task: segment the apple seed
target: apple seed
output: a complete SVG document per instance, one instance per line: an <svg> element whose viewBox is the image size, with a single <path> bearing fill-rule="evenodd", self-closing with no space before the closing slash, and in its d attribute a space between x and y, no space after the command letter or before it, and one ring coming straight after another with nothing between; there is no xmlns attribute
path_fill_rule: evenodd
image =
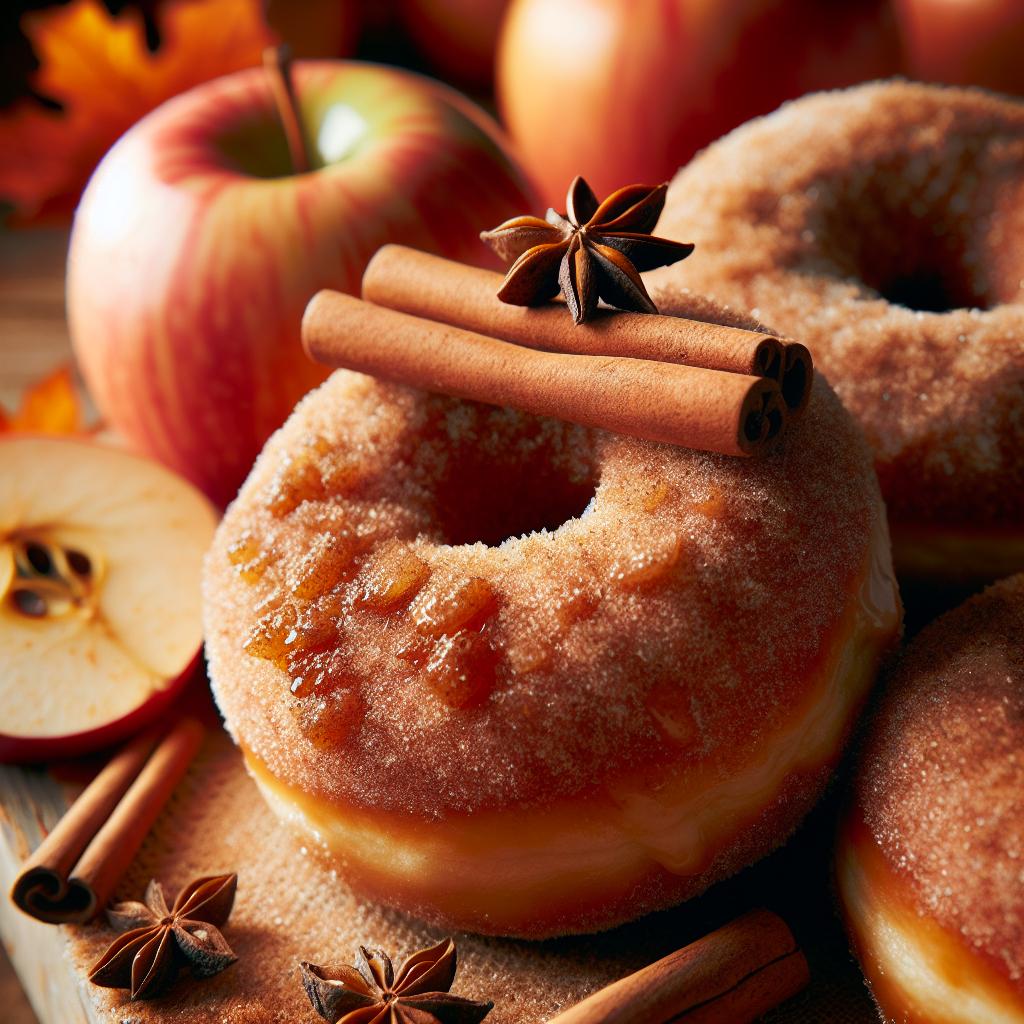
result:
<svg viewBox="0 0 1024 1024"><path fill-rule="evenodd" d="M88 579L92 573L92 560L84 553L75 549L65 549L65 557L68 565L75 575L83 579Z"/></svg>
<svg viewBox="0 0 1024 1024"><path fill-rule="evenodd" d="M12 592L12 602L18 611L30 618L42 618L46 616L48 609L47 602L41 594L29 589L18 589Z"/></svg>
<svg viewBox="0 0 1024 1024"><path fill-rule="evenodd" d="M54 562L48 549L41 543L30 541L24 545L24 554L29 565L39 576L50 576L55 574Z"/></svg>

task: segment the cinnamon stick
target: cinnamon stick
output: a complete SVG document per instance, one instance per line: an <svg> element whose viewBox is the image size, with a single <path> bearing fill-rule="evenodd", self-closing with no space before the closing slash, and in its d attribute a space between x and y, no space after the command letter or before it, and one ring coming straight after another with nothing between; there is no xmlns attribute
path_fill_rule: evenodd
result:
<svg viewBox="0 0 1024 1024"><path fill-rule="evenodd" d="M643 359L542 352L385 308L337 292L321 290L310 302L303 317L302 340L307 353L318 362L453 396L498 405L661 442L732 455L762 454L778 440L785 424L785 409L778 383L770 379Z"/></svg>
<svg viewBox="0 0 1024 1024"><path fill-rule="evenodd" d="M813 363L811 354L808 348L797 342L787 341L784 346L784 357L781 384L784 399L792 414L798 414L804 410L809 401L813 377Z"/></svg>
<svg viewBox="0 0 1024 1024"><path fill-rule="evenodd" d="M808 963L783 919L766 910L755 910L647 967L612 984L550 1020L548 1024L664 1024L669 1021L690 1024L747 1024L804 988L809 980Z"/></svg>
<svg viewBox="0 0 1024 1024"><path fill-rule="evenodd" d="M115 887L199 747L204 730L193 719L182 719L161 738L159 731L149 731L127 744L92 781L23 867L12 888L11 899L25 913L47 923L87 922L107 903Z"/></svg>
<svg viewBox="0 0 1024 1024"><path fill-rule="evenodd" d="M378 250L363 273L362 296L373 303L537 349L578 354L627 356L773 378L783 383L783 392L791 409L800 411L807 403L813 372L807 348L798 346L807 361L801 361L785 378L787 343L772 335L677 317L600 309L585 324L575 325L560 302L529 308L500 302L496 294L503 281L498 274L391 243Z"/></svg>

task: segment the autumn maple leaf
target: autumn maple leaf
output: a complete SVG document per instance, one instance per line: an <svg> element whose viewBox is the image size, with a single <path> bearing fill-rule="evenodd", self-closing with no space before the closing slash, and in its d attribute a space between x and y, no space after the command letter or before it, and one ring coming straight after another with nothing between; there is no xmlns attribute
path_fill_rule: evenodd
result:
<svg viewBox="0 0 1024 1024"><path fill-rule="evenodd" d="M65 365L32 384L21 394L19 407L9 415L0 407L0 434L7 432L20 432L50 434L80 434L86 430L85 419L81 401L74 382L70 366Z"/></svg>
<svg viewBox="0 0 1024 1024"><path fill-rule="evenodd" d="M209 79L259 63L263 49L277 40L263 18L261 0L170 0L161 7L158 22L160 45L155 54L147 50L143 18L136 9L126 9L113 18L98 0L74 0L70 5L24 16L22 24L41 64L31 83L33 90L62 104L59 112L26 98L0 114L0 198L14 204L16 223L64 219L70 215L94 167L117 138L142 116L172 96Z"/></svg>

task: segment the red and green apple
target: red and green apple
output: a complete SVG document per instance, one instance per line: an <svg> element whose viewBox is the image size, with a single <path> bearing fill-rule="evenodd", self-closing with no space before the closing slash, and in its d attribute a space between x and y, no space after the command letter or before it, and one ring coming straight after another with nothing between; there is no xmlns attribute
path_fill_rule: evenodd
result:
<svg viewBox="0 0 1024 1024"><path fill-rule="evenodd" d="M529 185L509 155L495 124L461 94L415 74L358 62L312 61L294 65L294 83L312 170L295 175L265 71L253 68L204 84L162 105L124 135L96 170L75 217L68 267L68 316L74 347L91 392L107 420L134 444L190 479L219 504L230 500L268 435L282 422L298 398L325 377L325 370L306 361L300 345L301 314L309 298L322 287L357 293L363 268L379 246L395 241L473 263L490 261L477 232L537 205Z"/></svg>
<svg viewBox="0 0 1024 1024"><path fill-rule="evenodd" d="M770 112L783 101L813 90L838 87L895 73L899 66L899 40L888 0L666 0L647 2L630 0L513 0L506 14L498 46L497 95L504 119L520 154L548 202L561 208L568 183L582 173L601 196L629 183L666 181L699 149L750 117Z"/></svg>

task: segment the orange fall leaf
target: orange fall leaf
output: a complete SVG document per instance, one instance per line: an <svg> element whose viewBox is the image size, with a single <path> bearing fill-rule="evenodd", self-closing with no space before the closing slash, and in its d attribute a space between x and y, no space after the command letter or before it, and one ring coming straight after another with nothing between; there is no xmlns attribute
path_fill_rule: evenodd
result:
<svg viewBox="0 0 1024 1024"><path fill-rule="evenodd" d="M160 46L155 54L147 51L143 21L137 10L126 9L113 18L98 0L74 0L68 5L25 16L22 24L41 64L32 84L36 92L59 102L64 109L54 112L27 98L0 115L0 198L14 204L18 223L65 219L72 211L93 169L116 139L141 117L167 99L201 82L259 63L263 48L277 41L264 19L262 0L169 0L159 9Z"/></svg>
<svg viewBox="0 0 1024 1024"><path fill-rule="evenodd" d="M18 432L44 434L80 434L86 430L82 404L69 366L62 366L28 388L22 395L19 408L9 415L0 410L0 432Z"/></svg>

